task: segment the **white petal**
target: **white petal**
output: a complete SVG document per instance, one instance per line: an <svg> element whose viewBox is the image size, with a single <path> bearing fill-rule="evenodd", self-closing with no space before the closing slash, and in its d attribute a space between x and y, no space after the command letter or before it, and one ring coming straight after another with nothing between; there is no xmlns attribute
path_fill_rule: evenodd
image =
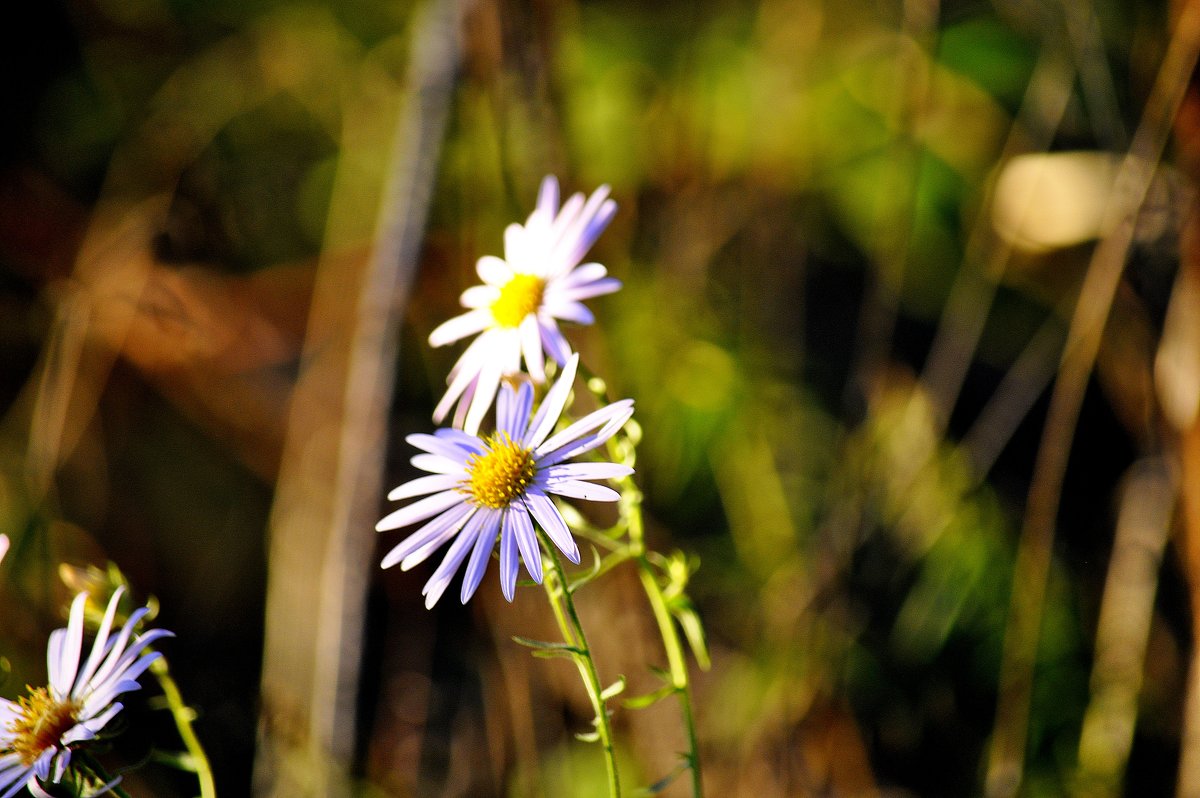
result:
<svg viewBox="0 0 1200 798"><path fill-rule="evenodd" d="M489 308L501 295L500 289L491 285L478 285L465 289L460 298L460 303L464 306L470 308Z"/></svg>
<svg viewBox="0 0 1200 798"><path fill-rule="evenodd" d="M556 302L552 304L546 303L544 311L555 318L574 322L583 325L591 325L594 321L594 314L580 303L572 300Z"/></svg>
<svg viewBox="0 0 1200 798"><path fill-rule="evenodd" d="M423 588L426 608L431 609L437 602L454 576L461 563L475 542L477 535L489 516L485 513L477 512L466 523L434 573Z"/></svg>
<svg viewBox="0 0 1200 798"><path fill-rule="evenodd" d="M84 723L78 724L69 732L63 736L63 742L67 744L81 740L92 739L114 717L123 709L123 705L118 702L109 704L104 712Z"/></svg>
<svg viewBox="0 0 1200 798"><path fill-rule="evenodd" d="M559 195L559 185L556 177L548 174L543 180L540 186L536 208L549 219L553 219L558 209Z"/></svg>
<svg viewBox="0 0 1200 798"><path fill-rule="evenodd" d="M432 454L441 456L453 461L465 464L468 454L455 442L439 436L422 433L416 433L406 436L405 440L411 445Z"/></svg>
<svg viewBox="0 0 1200 798"><path fill-rule="evenodd" d="M425 535L426 539L420 545L404 556L400 563L401 570L407 572L423 562L437 550L453 538L461 534L466 525L478 512L478 508L473 505L465 505L461 514L456 510L448 511L447 515L454 513L454 523L444 527L435 535Z"/></svg>
<svg viewBox="0 0 1200 798"><path fill-rule="evenodd" d="M589 482L567 479L550 480L541 485L544 491L568 497L592 501L616 501L620 500L620 494L611 488Z"/></svg>
<svg viewBox="0 0 1200 798"><path fill-rule="evenodd" d="M485 283L498 288L503 286L512 279L514 273L512 267L503 259L486 254L477 261L476 269L479 276Z"/></svg>
<svg viewBox="0 0 1200 798"><path fill-rule="evenodd" d="M56 663L48 662L52 669L57 666L57 674L53 669L48 670L51 675L50 684L58 693L57 697L61 698L70 694L75 681L82 649L83 622L84 610L88 596L87 592L80 592L73 601L70 612L66 636L63 640L61 651Z"/></svg>
<svg viewBox="0 0 1200 798"><path fill-rule="evenodd" d="M601 408L576 421L537 447L536 452L540 455L549 453L581 437L595 429L610 423L616 423L616 419L620 419L617 430L631 417L633 412L633 401L626 399Z"/></svg>
<svg viewBox="0 0 1200 798"><path fill-rule="evenodd" d="M580 559L578 548L567 526L560 513L549 498L539 490L531 487L526 493L525 498L526 505L538 523L560 550L574 563L579 563Z"/></svg>
<svg viewBox="0 0 1200 798"><path fill-rule="evenodd" d="M518 442L522 440L529 422L529 416L532 405L533 395L533 388L530 383L523 381L515 391L510 385L505 385L501 392L497 405L497 431L507 434L511 440Z"/></svg>
<svg viewBox="0 0 1200 798"><path fill-rule="evenodd" d="M585 203L582 193L574 193L564 203L557 216L551 230L547 235L547 250L544 255L549 256L564 238L568 231L577 221Z"/></svg>
<svg viewBox="0 0 1200 798"><path fill-rule="evenodd" d="M559 279L552 282L546 288L547 293L564 289L576 287L603 279L607 274L607 268L598 262L588 262L580 265Z"/></svg>
<svg viewBox="0 0 1200 798"><path fill-rule="evenodd" d="M387 499L393 501L420 496L439 491L451 489L462 481L462 477L456 474L436 474L428 476L417 478L399 486L387 494Z"/></svg>
<svg viewBox="0 0 1200 798"><path fill-rule="evenodd" d="M431 517L464 501L464 496L456 491L448 490L441 493L432 495L391 513L378 522L375 527L377 531L386 531L406 526Z"/></svg>
<svg viewBox="0 0 1200 798"><path fill-rule="evenodd" d="M18 774L28 772L28 769L21 760L21 755L14 752L0 755L0 789L4 789L16 779L19 780Z"/></svg>
<svg viewBox="0 0 1200 798"><path fill-rule="evenodd" d="M43 789L37 780L31 779L27 785L31 794L35 798L56 798L52 794Z"/></svg>
<svg viewBox="0 0 1200 798"><path fill-rule="evenodd" d="M511 507L504 511L502 522L500 558L500 576L502 592L507 601L512 602L515 592L515 586L518 568L517 541L512 526L512 517L516 514L525 512L523 508Z"/></svg>
<svg viewBox="0 0 1200 798"><path fill-rule="evenodd" d="M0 752L10 746L13 735L9 727L12 722L23 714L18 704L0 697ZM3 767L4 757L0 755L0 771Z"/></svg>
<svg viewBox="0 0 1200 798"><path fill-rule="evenodd" d="M564 364L571 354L571 348L559 330L552 317L545 314L539 314L539 329L541 334L543 347L549 355L559 364Z"/></svg>
<svg viewBox="0 0 1200 798"><path fill-rule="evenodd" d="M85 716L90 716L100 711L115 695L128 689L138 689L135 681L129 688L124 685L140 674L159 655L155 653L143 654L144 649L163 637L174 637L173 633L160 629L152 629L138 636L126 650L125 645L132 630L146 613L145 607L131 615L122 630L117 643L85 691L77 690L76 699L83 699Z"/></svg>
<svg viewBox="0 0 1200 798"><path fill-rule="evenodd" d="M537 449L553 429L561 415L572 387L578 363L578 355L573 355L568 360L559 376L544 398L531 424L530 429L523 442L526 447Z"/></svg>
<svg viewBox="0 0 1200 798"><path fill-rule="evenodd" d="M0 789L6 790L0 798L10 798L25 787L26 783L32 780L32 769L20 762L18 757L15 767L10 765L7 761L0 768ZM17 758L15 753L10 757Z"/></svg>
<svg viewBox="0 0 1200 798"><path fill-rule="evenodd" d="M541 552L527 507L523 505L512 505L509 511L511 527L511 531L527 571L533 580L540 584L543 579Z"/></svg>
<svg viewBox="0 0 1200 798"><path fill-rule="evenodd" d="M421 454L411 458L410 462L413 466L422 470L438 474L455 474L462 475L466 473L463 463L450 460L439 455Z"/></svg>
<svg viewBox="0 0 1200 798"><path fill-rule="evenodd" d="M67 629L60 628L52 631L49 636L47 647L47 662L48 680L52 690L58 690L54 685L60 681L60 675L64 644L67 637ZM57 697L61 698L66 694L61 692Z"/></svg>
<svg viewBox="0 0 1200 798"><path fill-rule="evenodd" d="M107 650L106 646L118 606L120 600L125 591L123 585L115 590L110 600L98 631L89 657L77 680L81 685L87 683L94 674Z"/></svg>
<svg viewBox="0 0 1200 798"><path fill-rule="evenodd" d="M552 297L548 295L546 298L547 302L551 300L560 298L577 301L616 292L622 287L621 281L615 278L607 278L575 287L565 288L558 292Z"/></svg>
<svg viewBox="0 0 1200 798"><path fill-rule="evenodd" d="M460 595L461 602L465 604L477 589L486 571L487 564L494 549L502 517L501 512L493 510L484 510L488 515L479 532L464 574Z"/></svg>
<svg viewBox="0 0 1200 798"><path fill-rule="evenodd" d="M452 318L441 324L430 333L429 344L434 347L439 347L480 332L495 324L494 318L489 308L480 308Z"/></svg>
<svg viewBox="0 0 1200 798"><path fill-rule="evenodd" d="M463 428L464 432L472 435L477 434L478 430L494 399L499 386L503 370L503 364L493 361L485 364L480 372L474 395L471 400L470 405Z"/></svg>
<svg viewBox="0 0 1200 798"><path fill-rule="evenodd" d="M495 427L498 432L507 432L511 427L510 418L516 399L516 387L506 382L500 386L496 399Z"/></svg>
<svg viewBox="0 0 1200 798"><path fill-rule="evenodd" d="M460 429L464 427L467 413L477 391L479 379L479 375L477 373L466 387L459 401L451 422L452 426Z"/></svg>
<svg viewBox="0 0 1200 798"><path fill-rule="evenodd" d="M469 435L457 429L451 428L440 428L434 432L435 436L442 438L451 442L465 450L468 454L473 453L482 454L486 449L482 441L476 436Z"/></svg>
<svg viewBox="0 0 1200 798"><path fill-rule="evenodd" d="M550 466L541 471L541 475L551 481L564 478L589 480L608 479L618 479L634 473L634 469L626 465L604 462L585 462L581 463L569 463Z"/></svg>
<svg viewBox="0 0 1200 798"><path fill-rule="evenodd" d="M381 561L381 568L387 569L418 551L426 548L426 556L455 534L458 527L474 509L471 505L464 504L460 507L451 508L422 526L389 551ZM418 564L424 557L413 559L412 565Z"/></svg>
<svg viewBox="0 0 1200 798"><path fill-rule="evenodd" d="M600 430L593 434L565 444L560 448L539 454L537 462L539 468L545 468L592 450L605 442L615 434L627 420L629 416L622 414L616 416L607 422Z"/></svg>
<svg viewBox="0 0 1200 798"><path fill-rule="evenodd" d="M520 224L509 224L504 233L505 259L510 270L510 278L512 273L523 273L541 276L541 265L538 261L543 260L531 254L530 240L525 229Z"/></svg>
<svg viewBox="0 0 1200 798"><path fill-rule="evenodd" d="M540 326L537 314L530 314L522 321L518 331L523 355L529 375L533 381L539 384L545 382L545 355L542 347Z"/></svg>
<svg viewBox="0 0 1200 798"><path fill-rule="evenodd" d="M148 612L148 608L142 607L135 611L126 621L117 637L114 641L105 660L93 676L89 685L85 685L88 695L76 695L75 698L90 699L98 689L103 689L105 682L111 678L118 678L122 659L126 652L126 648L136 626Z"/></svg>
<svg viewBox="0 0 1200 798"><path fill-rule="evenodd" d="M51 748L43 751L38 757L32 765L33 771L40 779L47 780L49 776L50 770L56 756L56 749ZM31 789L34 782L30 781Z"/></svg>
<svg viewBox="0 0 1200 798"><path fill-rule="evenodd" d="M589 198L586 205L559 238L548 260L557 266L551 276L564 274L577 264L607 226L616 210L616 203L607 198L609 186L601 186Z"/></svg>
<svg viewBox="0 0 1200 798"><path fill-rule="evenodd" d="M433 420L439 424L454 404L464 393L472 381L477 378L479 369L486 359L492 339L488 331L481 335L472 342L456 362L450 373L447 390L433 412Z"/></svg>

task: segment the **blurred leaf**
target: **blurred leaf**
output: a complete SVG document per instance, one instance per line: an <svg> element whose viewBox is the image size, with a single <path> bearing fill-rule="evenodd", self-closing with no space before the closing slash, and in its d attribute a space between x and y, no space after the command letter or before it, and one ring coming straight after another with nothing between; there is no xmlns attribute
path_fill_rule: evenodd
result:
<svg viewBox="0 0 1200 798"><path fill-rule="evenodd" d="M627 698L622 701L622 704L629 709L642 709L651 706L666 697L675 693L675 689L672 684L668 683L658 689L650 693L639 696Z"/></svg>
<svg viewBox="0 0 1200 798"><path fill-rule="evenodd" d="M711 661L708 650L705 632L701 621L691 601L684 596L671 601L671 611L681 625L693 653L701 669L708 670L711 666Z"/></svg>

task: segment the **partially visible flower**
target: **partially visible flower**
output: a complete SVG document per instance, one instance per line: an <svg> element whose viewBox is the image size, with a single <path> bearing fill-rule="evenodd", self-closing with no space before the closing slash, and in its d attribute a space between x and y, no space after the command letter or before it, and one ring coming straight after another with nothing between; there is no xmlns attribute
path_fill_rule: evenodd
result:
<svg viewBox="0 0 1200 798"><path fill-rule="evenodd" d="M0 798L9 798L26 787L37 796L47 795L40 782L59 783L68 770L73 750L94 738L124 707L114 699L120 694L140 688L137 679L159 655L155 652L143 653L151 643L172 633L159 629L149 630L130 642L134 629L147 611L145 607L134 612L114 638L111 634L123 588L118 590L110 601L88 658L81 664L85 605L89 594L80 592L72 603L67 628L53 631L47 649L48 687L27 687L28 694L16 703L0 698L0 790L4 791Z"/></svg>
<svg viewBox="0 0 1200 798"><path fill-rule="evenodd" d="M537 204L524 226L514 223L505 230L505 259L485 255L477 262L477 272L484 283L464 291L460 302L471 311L444 322L428 337L431 346L442 346L478 333L477 337L461 355L448 376L448 389L434 411L434 421L440 423L457 401L458 407L452 424L474 435L495 396L503 376L520 372L522 357L529 375L539 384L545 380L544 370L546 353L562 366L572 351L558 327L559 320L591 325L594 316L580 301L616 291L622 285L599 263L578 264L617 210L615 202L608 198L608 186L601 186L585 201L581 193L574 194L559 208L559 186L553 175L542 181Z"/></svg>
<svg viewBox="0 0 1200 798"><path fill-rule="evenodd" d="M4 534L0 534L0 562L2 562L9 548L10 544L9 538Z"/></svg>
<svg viewBox="0 0 1200 798"><path fill-rule="evenodd" d="M427 608L434 607L463 561L470 553L460 595L464 603L474 594L484 574L499 532L501 585L504 596L511 602L518 572L518 554L530 576L540 583L542 576L540 549L533 525L534 520L571 561L579 563L579 551L562 516L549 494L595 501L614 501L620 497L616 490L586 481L625 477L634 471L628 466L604 462L565 462L602 444L615 434L633 414L633 400L623 400L599 409L552 435L570 392L578 364L578 355L572 355L531 420L533 389L527 380L516 390L506 382L497 401L497 431L484 439L455 429L440 429L434 434L408 435L407 441L424 452L411 458L414 466L432 473L399 486L387 496L391 500L425 496L383 518L376 527L380 532L428 521L382 558L383 569L399 563L405 571L423 561L445 543L454 540L441 563L423 589Z"/></svg>

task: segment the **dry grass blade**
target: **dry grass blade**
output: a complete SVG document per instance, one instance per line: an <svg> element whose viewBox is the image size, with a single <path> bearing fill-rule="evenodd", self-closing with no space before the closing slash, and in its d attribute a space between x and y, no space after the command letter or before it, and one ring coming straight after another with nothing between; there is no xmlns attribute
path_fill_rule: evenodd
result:
<svg viewBox="0 0 1200 798"><path fill-rule="evenodd" d="M379 187L379 213L372 256L358 261L323 258L319 266L300 376L293 396L281 471L272 513L262 691L262 735L255 776L258 792L275 795L342 795L350 791L347 773L356 740L355 712L369 562L374 546L372 527L381 486L387 413L392 391L401 302L414 269L458 57L462 3L450 0L434 3L415 26L405 102L384 83L345 114L342 158L351 171L375 141L388 140L389 109L399 109L385 185ZM362 221L354 216L361 197L346 184L335 183L325 246L349 239Z"/></svg>
<svg viewBox="0 0 1200 798"><path fill-rule="evenodd" d="M1097 627L1095 663L1091 677L1092 696L1084 718L1079 748L1079 784L1085 795L1120 795L1121 777L1131 749L1160 564L1171 524L1175 493L1174 476L1160 456L1136 463L1128 475L1122 494L1120 514Z"/></svg>
<svg viewBox="0 0 1200 798"><path fill-rule="evenodd" d="M1120 170L1108 210L1114 230L1097 246L1080 290L1045 425L1029 493L1014 573L1011 605L1001 666L998 707L987 773L986 794L994 798L1016 795L1022 781L1034 666L1045 599L1059 500L1070 447L1084 394L1097 355L1108 314L1132 242L1137 211L1144 200L1200 50L1200 5L1190 3L1178 19L1168 51L1129 151Z"/></svg>

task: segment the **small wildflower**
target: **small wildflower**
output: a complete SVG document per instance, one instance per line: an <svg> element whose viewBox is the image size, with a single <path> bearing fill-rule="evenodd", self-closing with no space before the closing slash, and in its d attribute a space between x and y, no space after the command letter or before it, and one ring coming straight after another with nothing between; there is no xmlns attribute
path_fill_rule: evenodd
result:
<svg viewBox="0 0 1200 798"><path fill-rule="evenodd" d="M479 333L463 353L448 376L448 389L434 411L434 420L440 423L458 402L453 425L475 435L498 390L502 377L520 372L522 358L533 381L543 383L546 354L562 366L572 352L558 325L559 320L591 325L594 317L581 300L617 291L621 284L599 263L578 264L617 210L615 202L608 198L608 186L597 189L586 201L581 193L574 194L559 208L559 186L553 175L544 178L536 207L524 225L512 224L505 231L505 259L486 255L477 262L477 271L484 284L469 288L462 294L461 303L471 310L441 324L429 336L431 346L442 346Z"/></svg>
<svg viewBox="0 0 1200 798"><path fill-rule="evenodd" d="M470 557L460 591L464 604L478 588L499 534L501 590L511 602L518 572L518 554L533 580L542 581L541 553L533 525L534 520L571 562L579 562L579 550L562 516L549 494L595 501L616 501L620 495L613 489L587 481L625 477L634 471L628 466L604 462L565 462L603 444L627 422L633 413L633 400L623 400L595 411L551 436L564 408L577 369L578 355L571 355L531 420L533 388L526 380L517 390L506 382L497 400L497 429L486 438L453 429L440 429L434 434L409 435L408 442L424 452L411 458L414 466L431 473L399 486L388 495L389 500L424 497L386 516L375 528L381 532L427 521L383 558L382 567L387 568L399 563L404 571L420 563L445 543L454 540L441 563L423 589L427 608L435 605L469 552Z"/></svg>
<svg viewBox="0 0 1200 798"><path fill-rule="evenodd" d="M0 534L0 562L2 562L9 548L10 544L9 538L4 534Z"/></svg>
<svg viewBox="0 0 1200 798"><path fill-rule="evenodd" d="M111 634L123 589L118 589L110 601L88 658L81 664L85 605L89 594L80 592L72 603L67 628L51 632L47 650L48 687L27 687L27 694L16 702L0 699L0 798L9 798L26 787L36 795L47 795L40 782L60 783L69 766L73 750L92 739L124 708L116 696L140 688L137 679L160 654L156 652L143 653L151 643L172 633L159 629L147 631L129 642L135 627L147 612L146 607L135 611L114 638Z"/></svg>

